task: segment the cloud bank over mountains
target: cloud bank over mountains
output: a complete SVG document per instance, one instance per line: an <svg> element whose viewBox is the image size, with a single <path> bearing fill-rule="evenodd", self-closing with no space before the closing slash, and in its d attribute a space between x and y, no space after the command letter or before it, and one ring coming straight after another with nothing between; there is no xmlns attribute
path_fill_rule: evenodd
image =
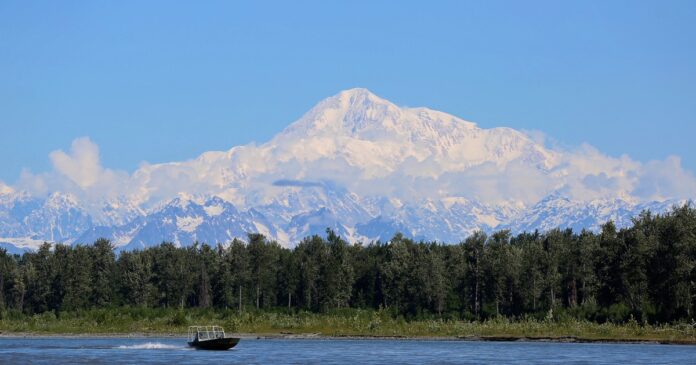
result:
<svg viewBox="0 0 696 365"><path fill-rule="evenodd" d="M682 167L677 156L642 163L627 156L611 157L586 144L571 150L545 145L538 133L526 133L507 128L482 129L475 124L448 114L424 108L402 108L363 89L350 89L324 100L268 142L234 147L227 151L207 152L192 160L159 164L143 164L132 173L110 169L101 165L98 146L86 137L76 139L68 152L60 150L50 153L53 171L35 174L26 170L12 187L0 183L0 195L15 196L21 193L36 199L47 199L57 193L73 196L76 207L91 220L84 230L99 228L105 235L118 233L126 245L132 237L122 232L125 225L141 219L140 230L147 226L147 217L163 210L175 199L190 201L203 206L214 197L242 212L250 213L248 225L287 243L328 227L336 228L352 239L381 239L396 227L409 229L411 235L431 239L460 239L476 229L514 228L541 204L551 204L550 197L576 203L578 208L597 204L608 207L605 212L592 218L595 225L602 218L619 218L610 211L620 203L625 214L634 214L637 207L659 206L663 209L674 203L695 197L696 177ZM208 218L187 216L189 224L172 230L190 229L195 240L197 228ZM153 244L175 237L166 230L152 236ZM205 237L227 239L235 235L225 232L217 236L206 233ZM46 239L28 229L24 232L34 239ZM11 241L0 225L0 236ZM14 218L17 222L8 225L22 225L22 219ZM539 228L551 228L542 221Z"/></svg>

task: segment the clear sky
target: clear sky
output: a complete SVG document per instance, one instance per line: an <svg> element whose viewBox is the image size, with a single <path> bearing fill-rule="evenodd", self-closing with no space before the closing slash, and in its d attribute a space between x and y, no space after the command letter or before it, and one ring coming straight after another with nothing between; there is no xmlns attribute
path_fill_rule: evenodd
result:
<svg viewBox="0 0 696 365"><path fill-rule="evenodd" d="M507 126L524 130L539 130L570 148L586 142L611 155L628 154L641 162L677 154L689 170L696 171L696 1L493 1L469 2L352 1L221 2L0 1L0 180L13 184L24 167L36 172L50 170L49 151L69 148L72 139L87 135L100 146L102 161L106 167L133 171L141 161L160 162L189 159L207 150L225 150L235 145L266 141L320 100L347 88L364 87L402 106L426 106L454 114L484 127Z"/></svg>

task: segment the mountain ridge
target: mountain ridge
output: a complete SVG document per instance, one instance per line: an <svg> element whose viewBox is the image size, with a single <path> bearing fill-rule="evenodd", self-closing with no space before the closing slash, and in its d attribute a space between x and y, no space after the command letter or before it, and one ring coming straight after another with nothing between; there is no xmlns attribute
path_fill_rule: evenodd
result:
<svg viewBox="0 0 696 365"><path fill-rule="evenodd" d="M288 246L309 235L322 234L328 226L350 241L387 240L397 230L411 237L455 243L477 230L509 229L516 231L562 227L597 229L604 219L614 219L620 227L644 209L653 209L658 213L689 200L682 197L653 198L636 196L644 169L636 162L610 158L592 150L577 154L545 147L524 133L505 127L484 129L461 118L427 108L402 108L364 89L359 88L343 91L322 101L265 143L236 146L226 151L209 151L187 161L143 165L131 175L111 173L103 179L112 182L100 195L76 183L67 191L52 191L44 198L0 183L0 243L22 250L36 248L37 242L89 243L99 237L109 238L121 249L138 249L167 240L184 246L196 242L222 243L254 233L262 233ZM91 185L98 185L100 176L89 177Z"/></svg>

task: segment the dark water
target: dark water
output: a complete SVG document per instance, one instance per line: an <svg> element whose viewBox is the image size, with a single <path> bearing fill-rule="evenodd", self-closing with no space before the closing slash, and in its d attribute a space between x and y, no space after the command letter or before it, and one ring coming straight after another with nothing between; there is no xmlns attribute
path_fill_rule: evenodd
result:
<svg viewBox="0 0 696 365"><path fill-rule="evenodd" d="M0 338L0 364L161 364L224 364L229 363L252 364L376 364L392 363L399 364L500 364L507 363L540 364L696 364L696 346L549 343L434 341L388 340L242 340L236 348L222 352L193 350L187 347L183 338Z"/></svg>

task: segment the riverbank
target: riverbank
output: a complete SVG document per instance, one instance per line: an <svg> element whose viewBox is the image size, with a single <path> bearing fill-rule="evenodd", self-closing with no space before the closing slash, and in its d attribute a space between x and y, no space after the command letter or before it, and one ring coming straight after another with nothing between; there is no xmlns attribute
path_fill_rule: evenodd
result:
<svg viewBox="0 0 696 365"><path fill-rule="evenodd" d="M478 322L432 319L407 321L402 318L393 318L383 311L355 310L346 310L325 314L306 312L291 313L273 312L239 312L232 310L194 309L184 310L133 308L116 308L61 313L57 315L51 312L30 316L14 313L3 313L0 323L0 336L44 336L183 337L189 325L217 324L226 328L229 333L236 333L246 338L319 339L375 339L494 341L527 341L633 343L696 344L696 324L680 324L655 326L640 324L634 321L625 324L597 323L572 319L543 321L528 319L515 321L504 318L499 318Z"/></svg>

